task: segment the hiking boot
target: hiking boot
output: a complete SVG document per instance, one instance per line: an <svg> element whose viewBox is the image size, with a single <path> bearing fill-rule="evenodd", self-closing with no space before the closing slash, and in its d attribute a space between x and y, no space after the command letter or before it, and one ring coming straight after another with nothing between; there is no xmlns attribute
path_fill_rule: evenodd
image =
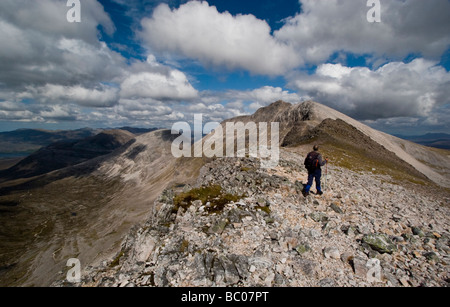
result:
<svg viewBox="0 0 450 307"><path fill-rule="evenodd" d="M320 196L324 194L323 193L322 191L317 191L317 193L316 194Z"/></svg>
<svg viewBox="0 0 450 307"><path fill-rule="evenodd" d="M310 193L305 191L304 189L302 192L302 193L304 197L306 197L310 195Z"/></svg>

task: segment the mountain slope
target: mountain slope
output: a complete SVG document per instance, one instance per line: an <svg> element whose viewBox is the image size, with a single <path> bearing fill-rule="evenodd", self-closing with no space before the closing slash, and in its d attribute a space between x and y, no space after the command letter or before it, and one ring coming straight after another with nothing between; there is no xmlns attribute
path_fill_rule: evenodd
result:
<svg viewBox="0 0 450 307"><path fill-rule="evenodd" d="M24 159L14 166L6 170L0 172L0 182L5 181L22 178L29 178L51 172L52 171L75 165L97 157L105 155L110 153L134 139L134 135L128 132L120 130L107 130L93 136L78 140L70 141L62 141L51 144L41 149Z"/></svg>
<svg viewBox="0 0 450 307"><path fill-rule="evenodd" d="M364 162L374 161L373 157L365 160L364 157L373 153L371 147L378 147L376 160L387 167L402 168L404 174L411 174L419 180L423 180L423 176L443 187L450 187L450 180L448 175L450 171L450 160L447 154L438 153L434 150L398 138L373 129L335 110L315 102L307 102L300 104L292 105L281 100L269 106L262 108L252 115L228 120L234 122L241 121L245 123L250 121L259 122L280 122L280 143L284 146L294 146L316 142L320 144L330 145L339 151L334 150L329 153L341 155L346 153L341 150L352 144L352 150L359 149L360 154L353 158L363 158ZM360 165L359 161L348 161L348 164ZM328 124L322 124L326 119Z"/></svg>
<svg viewBox="0 0 450 307"><path fill-rule="evenodd" d="M18 154L27 155L43 147L55 142L77 140L92 136L100 132L100 131L88 128L84 129L65 131L52 131L33 129L23 129L7 132L0 132L0 154Z"/></svg>
<svg viewBox="0 0 450 307"><path fill-rule="evenodd" d="M450 150L450 136L449 134L441 133L429 133L429 134L417 136L411 136L395 135L398 137L402 139L408 140L428 147L432 147L437 148Z"/></svg>
<svg viewBox="0 0 450 307"><path fill-rule="evenodd" d="M325 106L315 103L313 103L315 111L320 119L321 118L341 119L359 130L376 142L391 152L423 174L438 185L446 187L450 187L450 179L438 173L435 168L418 161L420 160L424 160L428 158L434 162L433 164L441 168L450 170L450 160L448 156L438 155L433 155L433 151L411 142L408 142L401 139L373 129L345 115ZM416 151L415 155L411 154Z"/></svg>
<svg viewBox="0 0 450 307"><path fill-rule="evenodd" d="M68 258L78 258L84 266L115 253L123 237L133 225L145 219L155 199L167 186L188 183L190 179L196 177L202 164L201 159L186 164L185 160L173 158L170 152L173 137L169 131L160 130L138 136L112 152L78 164L28 179L15 180L3 183L4 188L0 189L0 286L49 286L65 268ZM93 146L92 141L87 143Z"/></svg>

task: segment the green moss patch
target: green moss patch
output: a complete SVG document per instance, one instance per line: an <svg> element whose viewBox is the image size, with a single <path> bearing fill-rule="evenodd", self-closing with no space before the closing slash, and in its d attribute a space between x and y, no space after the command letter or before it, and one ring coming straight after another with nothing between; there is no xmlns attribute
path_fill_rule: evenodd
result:
<svg viewBox="0 0 450 307"><path fill-rule="evenodd" d="M110 264L109 267L112 268L118 266L120 263L120 259L124 256L124 252L122 249L120 252Z"/></svg>
<svg viewBox="0 0 450 307"><path fill-rule="evenodd" d="M256 210L258 210L258 209L268 214L269 215L271 214L271 210L269 206L260 206L256 207Z"/></svg>
<svg viewBox="0 0 450 307"><path fill-rule="evenodd" d="M200 200L204 206L209 202L211 204L204 209L210 214L215 213L219 213L223 211L224 207L228 204L232 202L237 202L245 196L243 195L236 195L225 193L220 185L212 185L193 189L187 192L181 193L174 197L174 211L177 212L181 208L187 209L191 206L194 201Z"/></svg>

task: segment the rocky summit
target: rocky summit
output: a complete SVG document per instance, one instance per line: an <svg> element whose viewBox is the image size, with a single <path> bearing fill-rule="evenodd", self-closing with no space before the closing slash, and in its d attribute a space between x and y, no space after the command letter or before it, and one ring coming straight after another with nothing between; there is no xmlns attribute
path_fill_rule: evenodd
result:
<svg viewBox="0 0 450 307"><path fill-rule="evenodd" d="M195 184L166 189L156 200L146 221L129 232L116 255L110 259L88 267L83 272L81 286L103 286L126 287L142 286L159 287L211 286L278 287L315 286L321 287L382 286L406 287L429 286L448 286L449 280L450 247L448 193L431 190L418 184L398 184L388 175L360 172L331 164L324 179L325 193L321 196L313 194L305 198L301 193L307 174L303 164L305 150L282 149L280 164L274 169L262 169L257 158L231 158L215 159L204 165ZM68 285L63 276L54 286Z"/></svg>

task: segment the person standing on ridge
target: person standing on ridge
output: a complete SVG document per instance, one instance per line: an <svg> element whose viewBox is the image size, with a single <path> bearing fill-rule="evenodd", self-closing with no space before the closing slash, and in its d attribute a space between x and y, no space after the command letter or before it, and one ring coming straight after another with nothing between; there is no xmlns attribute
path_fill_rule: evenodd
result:
<svg viewBox="0 0 450 307"><path fill-rule="evenodd" d="M319 146L315 145L312 152L309 153L306 158L304 164L308 172L308 181L302 192L305 197L309 195L314 180L315 180L317 192L317 195L323 195L321 187L321 180L322 172L321 167L328 163L328 159L324 160L319 152Z"/></svg>

